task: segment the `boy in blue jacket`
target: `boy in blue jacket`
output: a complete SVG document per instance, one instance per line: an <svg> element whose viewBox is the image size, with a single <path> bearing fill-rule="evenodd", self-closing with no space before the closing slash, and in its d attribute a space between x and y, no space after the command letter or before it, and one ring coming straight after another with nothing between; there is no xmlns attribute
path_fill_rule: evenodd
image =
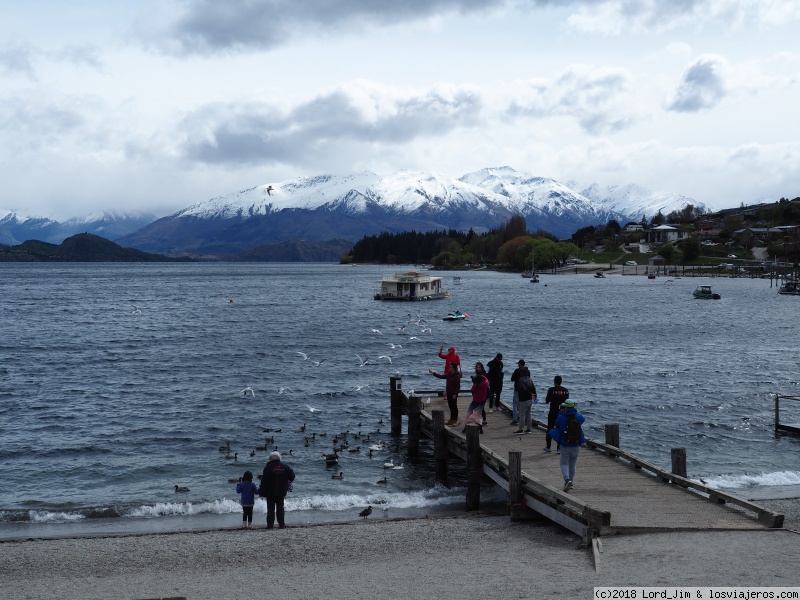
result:
<svg viewBox="0 0 800 600"><path fill-rule="evenodd" d="M555 425L548 433L561 446L560 463L561 472L565 482L563 490L567 492L572 489L580 445L586 444L581 425L585 422L585 417L577 411L573 400L567 400L561 405L564 410L558 415Z"/></svg>
<svg viewBox="0 0 800 600"><path fill-rule="evenodd" d="M240 494L240 500L243 510L243 514L242 529L252 529L252 519L255 500L255 495L258 490L258 486L252 482L253 477L252 472L248 470L244 474L238 484L237 482L236 492Z"/></svg>

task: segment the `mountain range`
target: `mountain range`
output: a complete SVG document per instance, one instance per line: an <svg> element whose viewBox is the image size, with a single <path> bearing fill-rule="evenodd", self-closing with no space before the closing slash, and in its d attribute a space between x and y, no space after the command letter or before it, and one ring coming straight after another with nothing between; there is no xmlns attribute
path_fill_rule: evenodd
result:
<svg viewBox="0 0 800 600"><path fill-rule="evenodd" d="M385 177L368 172L340 176L326 175L299 178L262 185L203 201L158 220L148 216L104 212L97 220L75 219L62 223L41 219L21 219L14 213L0 214L0 243L19 243L20 239L36 238L56 244L77 231L93 233L113 240L123 246L172 255L219 257L236 255L246 251L267 261L270 254L252 250L264 246L279 250L283 241L314 243L338 240L336 246L383 232L453 230L484 232L503 224L513 215L523 215L531 231L542 229L563 238L588 225L604 224L614 218L622 224L681 209L687 204L707 210L703 204L677 194L653 192L635 185L606 187L569 184L516 171L509 166L478 170L456 179L432 172L398 171ZM306 255L319 256L306 248Z"/></svg>

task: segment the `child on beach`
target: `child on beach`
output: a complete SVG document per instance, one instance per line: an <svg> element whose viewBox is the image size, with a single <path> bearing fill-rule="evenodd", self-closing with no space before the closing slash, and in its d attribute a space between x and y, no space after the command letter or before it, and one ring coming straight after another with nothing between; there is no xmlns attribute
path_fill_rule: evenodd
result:
<svg viewBox="0 0 800 600"><path fill-rule="evenodd" d="M255 496L258 491L258 486L252 481L253 477L252 471L247 470L236 487L236 492L240 494L240 500L243 510L242 529L252 529L252 524L253 509L255 501Z"/></svg>

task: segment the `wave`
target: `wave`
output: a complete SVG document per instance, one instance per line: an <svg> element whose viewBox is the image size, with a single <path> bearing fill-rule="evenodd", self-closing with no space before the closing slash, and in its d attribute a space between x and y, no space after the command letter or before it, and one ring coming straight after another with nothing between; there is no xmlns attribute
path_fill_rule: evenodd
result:
<svg viewBox="0 0 800 600"><path fill-rule="evenodd" d="M241 504L235 499L224 498L219 500L200 502L167 502L124 508L107 508L103 507L74 511L31 510L27 511L0 511L0 522L61 523L71 523L98 518L154 518L176 516L221 515L241 513ZM430 489L407 492L393 492L373 494L315 495L304 497L287 496L285 504L287 512L313 511L318 512L335 512L351 510L368 504L397 509L411 509L446 505L463 501L464 488L436 486ZM267 507L265 499L257 498L254 508L256 514L266 514Z"/></svg>
<svg viewBox="0 0 800 600"><path fill-rule="evenodd" d="M724 475L705 477L704 480L707 485L717 488L728 488L735 489L740 488L800 485L800 471L780 471L771 473L750 474Z"/></svg>

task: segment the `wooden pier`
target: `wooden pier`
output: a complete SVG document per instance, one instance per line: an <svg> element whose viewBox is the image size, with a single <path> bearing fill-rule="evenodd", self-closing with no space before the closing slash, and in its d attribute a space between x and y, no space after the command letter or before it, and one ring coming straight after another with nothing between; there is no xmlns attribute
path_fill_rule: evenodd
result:
<svg viewBox="0 0 800 600"><path fill-rule="evenodd" d="M459 426L445 427L445 414L449 419L449 408L441 390L404 392L401 377L390 377L391 401L391 430L394 435L401 435L403 414L408 417L408 451L410 459L417 458L421 436L425 435L433 440L437 477L446 482L451 455L466 461L467 483L466 510L480 508L480 481L485 475L509 493L509 514L512 519L535 518L537 513L561 525L580 536L588 543L596 536L621 533L690 530L761 530L783 527L783 517L753 503L688 479L685 472L685 450L673 449L673 472L667 472L621 449L617 425L607 425L605 441L590 440L581 448L573 489L568 493L562 491L563 483L558 454L543 452L547 424L535 419L532 434L517 434L510 424L511 410L508 405L487 415L487 423L481 435L477 425L463 426L470 397L459 398Z"/></svg>

